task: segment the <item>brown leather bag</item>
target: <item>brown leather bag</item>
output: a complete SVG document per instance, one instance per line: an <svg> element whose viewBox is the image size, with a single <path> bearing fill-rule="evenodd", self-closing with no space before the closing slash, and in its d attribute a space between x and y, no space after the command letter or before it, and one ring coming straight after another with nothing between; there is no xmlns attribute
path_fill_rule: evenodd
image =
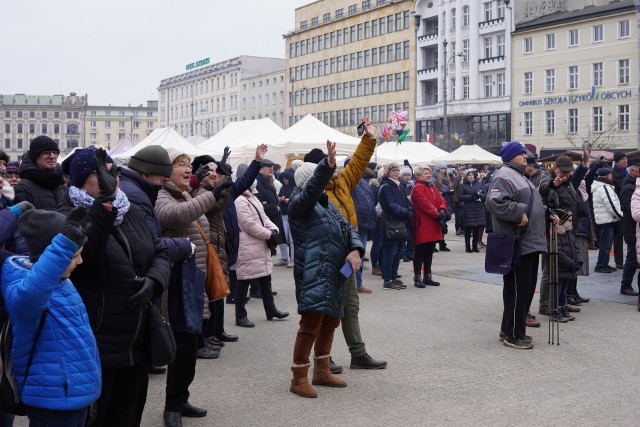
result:
<svg viewBox="0 0 640 427"><path fill-rule="evenodd" d="M207 247L207 270L205 282L205 291L210 301L215 301L224 298L230 294L230 290L220 263L217 252L209 240L201 226L197 221L195 223Z"/></svg>

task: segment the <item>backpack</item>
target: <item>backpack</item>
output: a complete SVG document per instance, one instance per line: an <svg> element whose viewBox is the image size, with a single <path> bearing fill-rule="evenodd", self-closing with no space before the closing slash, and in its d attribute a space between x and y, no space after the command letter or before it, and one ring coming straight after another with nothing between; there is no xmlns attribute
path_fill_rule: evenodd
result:
<svg viewBox="0 0 640 427"><path fill-rule="evenodd" d="M8 318L0 332L0 409L5 412L16 415L22 416L26 415L26 409L24 404L21 400L20 391L15 376L13 368L12 353L13 335L11 322ZM43 328L46 317L49 313L49 309L45 309L42 314L35 334L34 339L26 367L25 375L22 386L24 389L28 375L36 345Z"/></svg>

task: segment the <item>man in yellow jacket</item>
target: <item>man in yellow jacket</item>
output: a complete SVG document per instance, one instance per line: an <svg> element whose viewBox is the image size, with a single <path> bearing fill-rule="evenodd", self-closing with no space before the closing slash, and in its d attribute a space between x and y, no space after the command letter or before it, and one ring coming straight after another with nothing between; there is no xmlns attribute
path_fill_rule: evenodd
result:
<svg viewBox="0 0 640 427"><path fill-rule="evenodd" d="M334 176L326 187L326 191L329 198L344 216L357 230L358 226L354 203L350 192L355 188L363 174L377 145L374 129L366 116L363 120L364 126L364 134L351 160L341 173ZM382 369L387 366L387 362L383 360L376 360L367 353L366 348L361 336L358 314L359 310L359 298L356 286L355 271L347 282L347 290L345 299L344 314L342 321L342 328L345 339L352 357L350 365L351 369ZM304 161L317 163L327 156L319 149L315 148L305 155ZM340 373L343 368L332 364L332 373Z"/></svg>

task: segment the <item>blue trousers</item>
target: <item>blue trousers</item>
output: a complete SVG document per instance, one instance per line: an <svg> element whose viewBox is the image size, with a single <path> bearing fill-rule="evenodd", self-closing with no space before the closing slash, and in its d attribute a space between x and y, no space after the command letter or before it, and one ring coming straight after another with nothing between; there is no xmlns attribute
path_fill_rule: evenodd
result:
<svg viewBox="0 0 640 427"><path fill-rule="evenodd" d="M609 265L610 256L610 252L614 236L615 227L615 223L606 224L600 225L599 255L597 259L596 268L601 268L605 267Z"/></svg>
<svg viewBox="0 0 640 427"><path fill-rule="evenodd" d="M27 415L29 419L29 427L84 427L86 421L88 408L86 407L78 410L66 411L45 409L27 406Z"/></svg>
<svg viewBox="0 0 640 427"><path fill-rule="evenodd" d="M385 282L396 279L400 260L401 258L401 248L403 241L386 241L383 246L384 254L382 261L383 278Z"/></svg>

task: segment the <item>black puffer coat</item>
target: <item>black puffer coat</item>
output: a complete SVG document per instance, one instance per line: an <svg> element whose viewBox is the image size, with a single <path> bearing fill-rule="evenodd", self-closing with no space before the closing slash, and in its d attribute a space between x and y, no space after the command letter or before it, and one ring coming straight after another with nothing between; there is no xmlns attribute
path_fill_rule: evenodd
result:
<svg viewBox="0 0 640 427"><path fill-rule="evenodd" d="M467 180L465 174L465 179L458 189L458 195L459 201L463 203L462 210L463 223L464 227L484 226L486 219L484 209L484 203L486 198L484 194L480 197L477 197L477 193L482 190L483 186L482 181L477 179L472 183Z"/></svg>
<svg viewBox="0 0 640 427"><path fill-rule="evenodd" d="M567 230L561 225L556 226L557 234L558 269L558 277L561 279L567 278L574 279L577 277L575 267L574 268L575 263L584 263L582 254L576 242L575 235Z"/></svg>
<svg viewBox="0 0 640 427"><path fill-rule="evenodd" d="M25 155L19 170L21 181L16 185L14 203L25 201L29 202L37 209L52 210L56 210L63 201L66 194L66 187L64 183L64 177L61 166L57 165L55 170L50 172L41 170L31 160L28 155Z"/></svg>
<svg viewBox="0 0 640 427"><path fill-rule="evenodd" d="M107 211L97 202L87 211L87 218L91 223L87 240L82 253L83 263L72 272L71 279L83 299L98 345L102 367L108 368L129 367L148 360L146 327L147 323L147 309L133 313L126 308L127 300L141 288L132 280L136 277L152 277L166 289L170 275L170 264L167 249L150 229L142 209L133 203L120 225L114 226L117 210ZM67 198L69 204L63 210L69 211L73 207Z"/></svg>
<svg viewBox="0 0 640 427"><path fill-rule="evenodd" d="M268 178L259 173L256 179L257 183L256 188L258 192L255 196L262 202L265 213L273 223L277 226L280 231L280 238L279 243L286 241L286 236L284 235L282 218L279 206L279 202L276 189L274 185Z"/></svg>
<svg viewBox="0 0 640 427"><path fill-rule="evenodd" d="M364 250L358 234L354 227L344 219L337 208L332 204L324 191L332 176L335 169L328 166L327 160L323 159L307 182L303 190L295 188L290 200L289 219L291 231L294 240L295 256L294 277L296 288L296 297L299 313L308 312L318 312L338 317L342 316L347 279L339 271L345 263L345 258L351 251L358 250L363 257Z"/></svg>

